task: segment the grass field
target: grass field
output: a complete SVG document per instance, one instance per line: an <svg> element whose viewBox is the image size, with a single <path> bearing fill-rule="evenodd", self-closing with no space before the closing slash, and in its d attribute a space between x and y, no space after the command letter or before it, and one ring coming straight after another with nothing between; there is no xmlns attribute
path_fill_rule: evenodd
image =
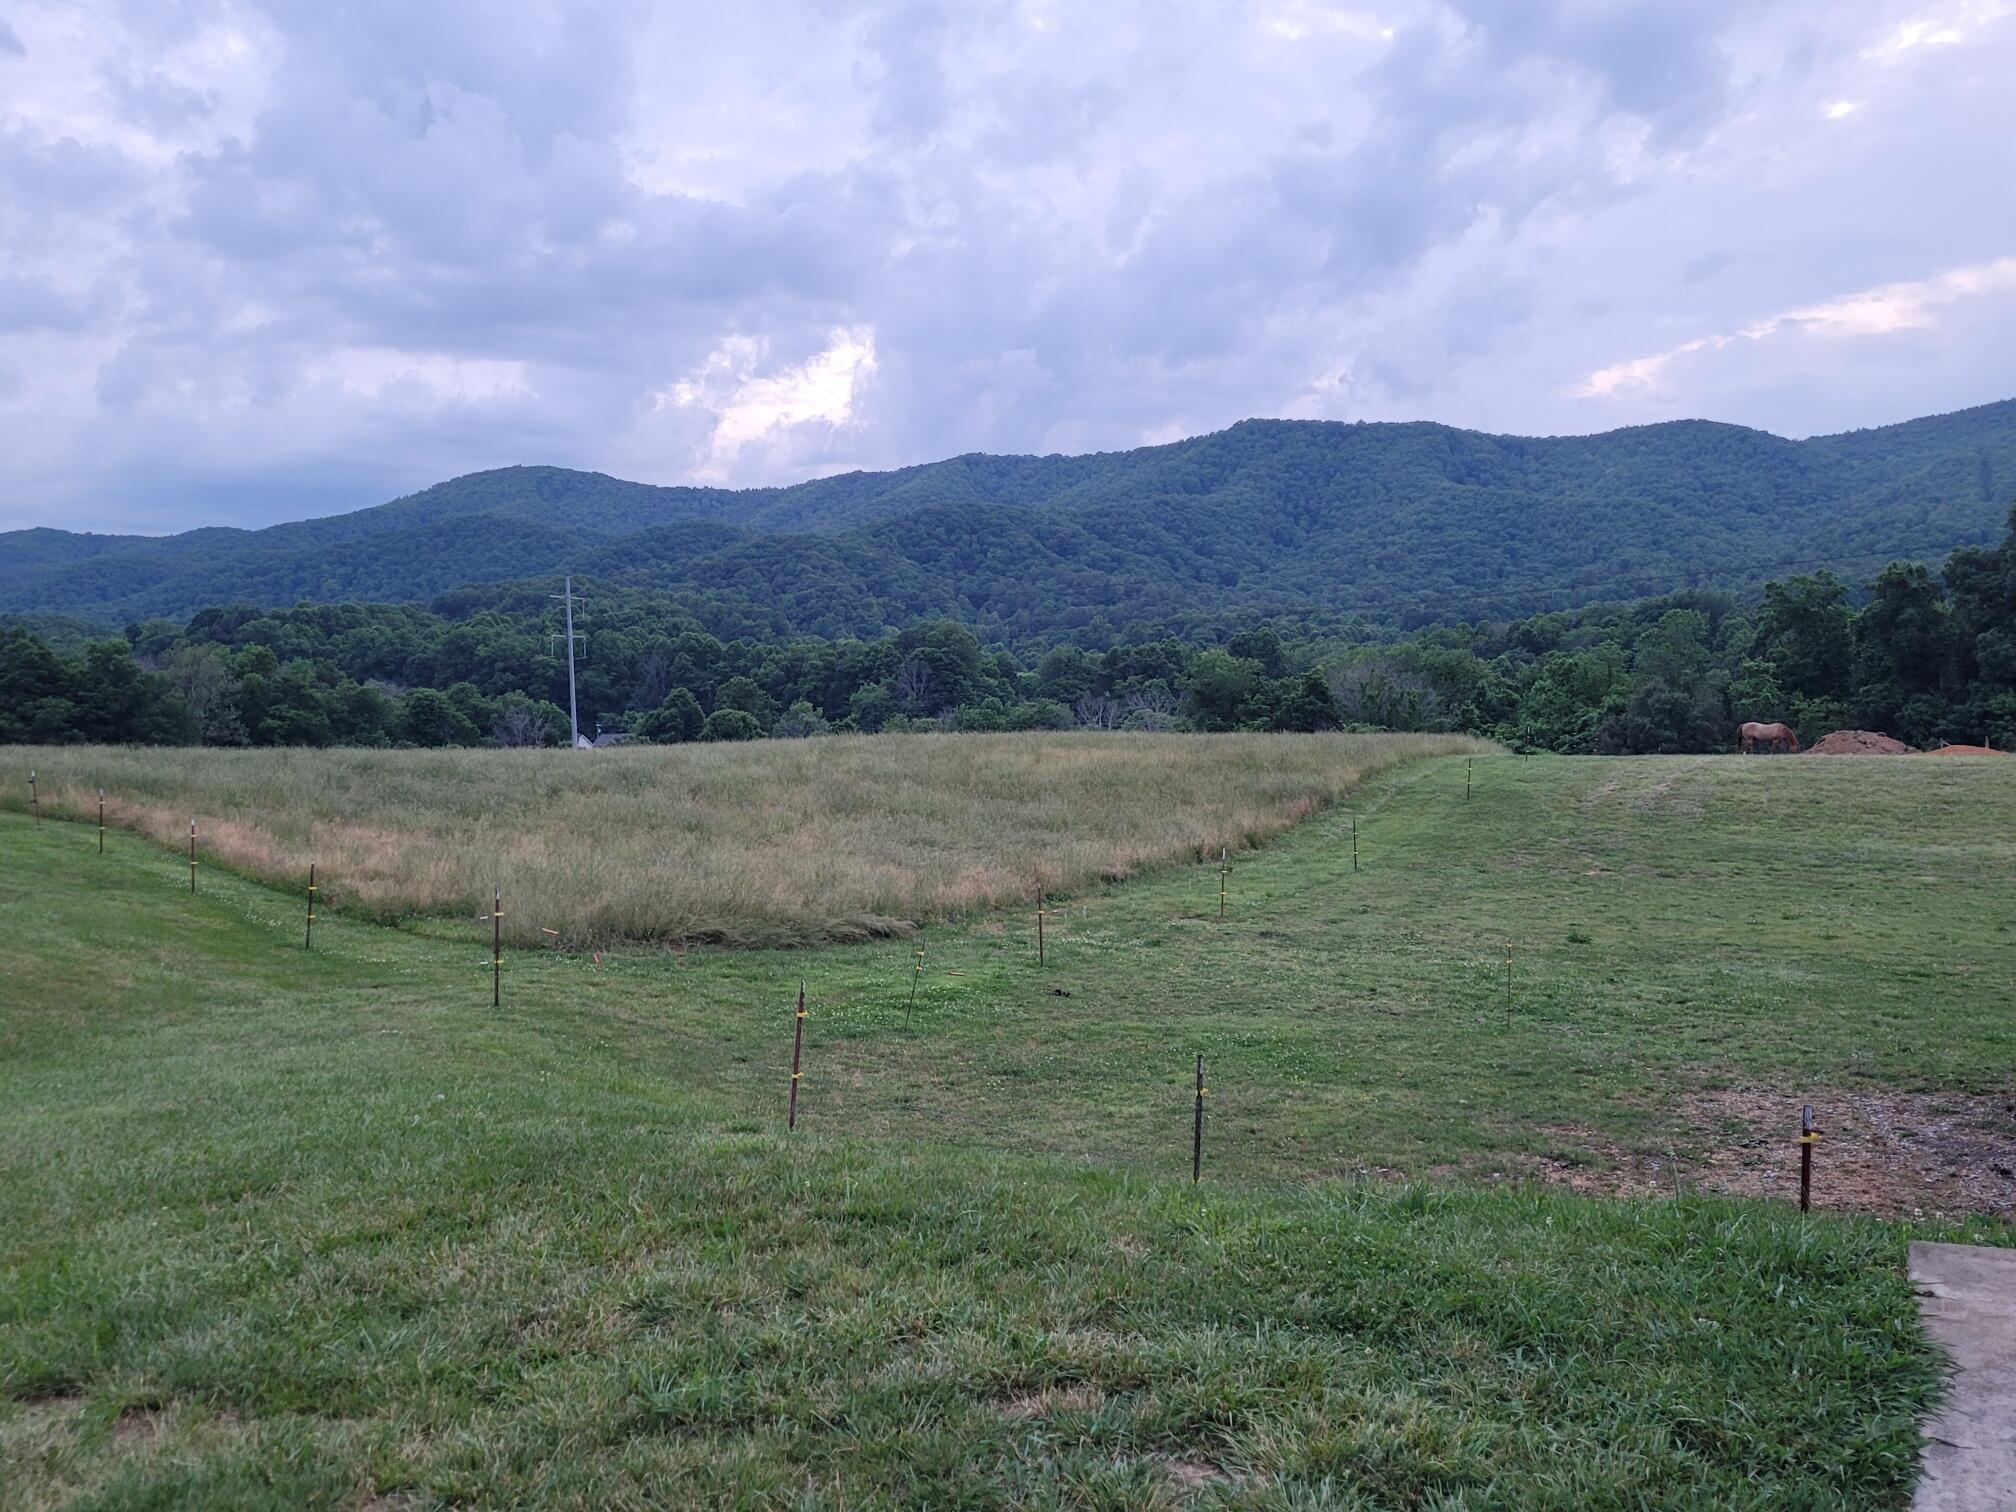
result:
<svg viewBox="0 0 2016 1512"><path fill-rule="evenodd" d="M192 901L174 855L116 832L102 861L89 828L0 815L0 899L17 962L0 992L0 1499L11 1505L379 1504L1305 1506L1902 1505L1936 1365L1918 1335L1901 1258L1912 1235L2007 1240L1992 1172L1924 1190L1950 1221L1887 1222L1714 1196L1759 1107L1771 1148L1803 1099L1822 1111L1821 1207L1895 1193L1842 1189L1851 1100L1918 1098L1969 1140L2012 1083L2009 934L2016 925L2016 775L1994 762L1491 759L1465 800L1463 760L1407 764L1236 866L1221 923L1215 865L1174 867L1059 903L1039 970L1026 911L985 916L896 940L796 952L512 952L496 1012L478 928L468 920L393 931L338 917L300 949L300 899L216 869ZM812 1000L800 1132L781 1134L792 995L802 977ZM1205 1187L1188 1187L1191 1055L1211 1068ZM1493 1179L1526 1175L1669 1194L1618 1202ZM1504 1012L1504 940L1515 942L1513 1013Z"/></svg>
<svg viewBox="0 0 2016 1512"><path fill-rule="evenodd" d="M1148 865L1242 849L1287 829L1372 775L1425 753L1491 750L1485 743L1452 736L1262 735L1219 737L1086 734L834 739L606 750L587 757L570 751L250 751L0 747L0 809L25 810L34 772L44 813L94 817L101 787L110 821L180 848L195 820L201 854L260 879L291 887L317 862L329 905L383 921L411 914L487 914L494 886L510 895L509 940L538 944L542 925L575 946L644 941L783 945L907 934L912 925L1032 896L1038 885L1070 889L1131 875Z"/></svg>

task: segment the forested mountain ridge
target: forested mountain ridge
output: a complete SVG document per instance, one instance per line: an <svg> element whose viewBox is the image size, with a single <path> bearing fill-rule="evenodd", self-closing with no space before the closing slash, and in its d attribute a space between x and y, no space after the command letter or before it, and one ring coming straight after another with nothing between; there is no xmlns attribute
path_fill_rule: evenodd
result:
<svg viewBox="0 0 2016 1512"><path fill-rule="evenodd" d="M951 615L990 635L1058 638L1088 624L1140 625L1187 613L1326 607L1406 623L1457 616L1504 615L1691 587L1751 587L1773 575L1824 564L1860 576L1895 558L1930 559L1996 538L2016 488L2016 400L1942 416L1798 442L1733 425L1687 420L1571 438L1499 437L1435 424L1254 421L1168 445L1078 457L964 456L892 472L847 474L769 490L666 488L551 467L514 467L468 475L369 510L248 531L211 528L168 537L88 536L43 529L0 534L0 611L70 613L116 623L229 602L278 605L308 600L428 601L449 588L574 571L630 587L668 591L810 634L871 636L926 616Z"/></svg>

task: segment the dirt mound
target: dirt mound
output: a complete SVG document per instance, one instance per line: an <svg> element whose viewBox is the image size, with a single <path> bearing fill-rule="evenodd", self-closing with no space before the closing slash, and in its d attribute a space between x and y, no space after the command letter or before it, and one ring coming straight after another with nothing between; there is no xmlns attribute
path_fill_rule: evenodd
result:
<svg viewBox="0 0 2016 1512"><path fill-rule="evenodd" d="M1948 745L1920 753L1923 754L1945 756L2005 756L2011 753L1977 745Z"/></svg>
<svg viewBox="0 0 2016 1512"><path fill-rule="evenodd" d="M1915 748L1878 732L1862 730L1838 730L1829 733L1808 747L1805 754L1830 755L1893 755L1914 753Z"/></svg>

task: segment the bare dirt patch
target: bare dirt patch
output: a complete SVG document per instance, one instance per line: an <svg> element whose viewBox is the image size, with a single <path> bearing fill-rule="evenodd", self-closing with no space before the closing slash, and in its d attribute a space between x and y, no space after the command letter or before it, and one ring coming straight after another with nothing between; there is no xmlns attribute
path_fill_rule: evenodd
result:
<svg viewBox="0 0 2016 1512"><path fill-rule="evenodd" d="M2016 1216L2016 1096L1879 1091L1809 1093L1821 1135L1814 1153L1814 1205L1817 1209L1915 1217ZM1798 1128L1802 1101L1756 1089L1723 1089L1691 1093L1682 1100L1682 1123L1670 1153L1630 1150L1587 1137L1587 1131L1565 1126L1548 1131L1601 1155L1603 1166L1558 1157L1543 1161L1546 1177L1578 1190L1609 1195L1651 1195L1683 1189L1797 1201L1799 1177Z"/></svg>
<svg viewBox="0 0 2016 1512"><path fill-rule="evenodd" d="M157 1410L145 1408L135 1408L124 1411L114 1424L112 1432L113 1442L122 1449L132 1449L144 1445L157 1438L162 1432L163 1414Z"/></svg>
<svg viewBox="0 0 2016 1512"><path fill-rule="evenodd" d="M1232 1478L1224 1469L1209 1459L1195 1455L1158 1455L1154 1457L1162 1471L1178 1487L1186 1491L1197 1491L1211 1485L1229 1482Z"/></svg>

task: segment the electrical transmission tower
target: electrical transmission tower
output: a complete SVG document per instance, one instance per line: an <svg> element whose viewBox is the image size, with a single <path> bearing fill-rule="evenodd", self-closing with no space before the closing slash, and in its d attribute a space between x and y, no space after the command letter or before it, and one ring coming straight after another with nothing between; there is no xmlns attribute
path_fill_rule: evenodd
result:
<svg viewBox="0 0 2016 1512"><path fill-rule="evenodd" d="M575 664L575 641L585 641L585 635L577 635L573 627L573 610L576 598L571 589L571 574L565 578L565 590L562 595L550 596L556 600L563 601L565 606L565 630L564 635L567 645L569 692L570 748L578 748L581 744L578 717ZM554 638L564 638L556 634Z"/></svg>

